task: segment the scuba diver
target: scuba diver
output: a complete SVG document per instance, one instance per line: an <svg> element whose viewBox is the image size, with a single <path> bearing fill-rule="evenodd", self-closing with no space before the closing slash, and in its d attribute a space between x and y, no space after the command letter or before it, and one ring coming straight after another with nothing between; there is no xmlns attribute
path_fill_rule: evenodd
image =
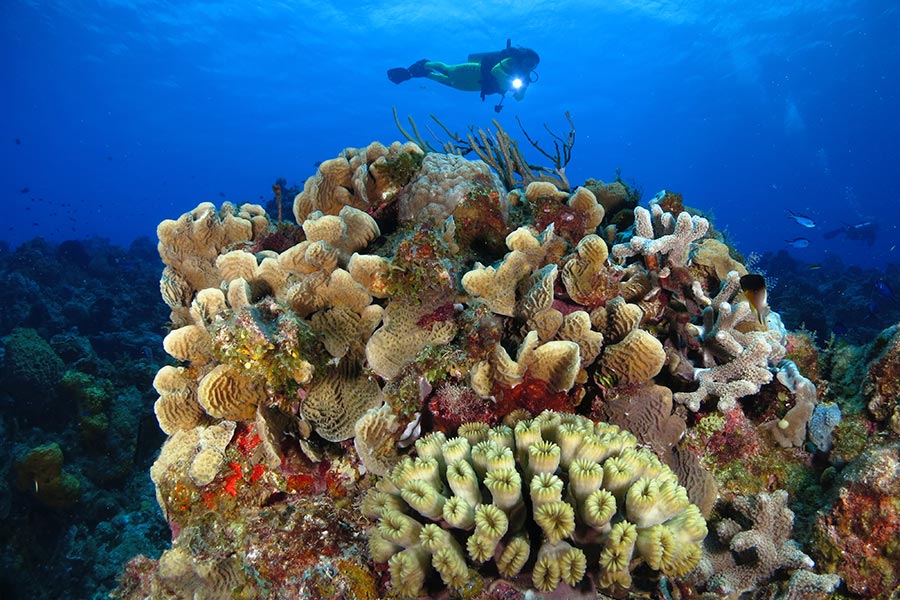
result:
<svg viewBox="0 0 900 600"><path fill-rule="evenodd" d="M826 239L832 239L842 234L847 240L862 241L870 245L874 244L877 236L878 223L873 221L865 221L854 225L845 225L841 228L825 232L823 237Z"/></svg>
<svg viewBox="0 0 900 600"><path fill-rule="evenodd" d="M522 100L529 84L537 81L537 74L534 70L540 61L538 53L528 48L512 47L508 38L505 49L499 51L470 54L466 63L450 65L440 62L423 59L416 62L407 68L400 67L387 70L388 78L397 85L412 78L424 77L462 91L480 91L481 99L492 94L501 94L501 99L494 109L499 114L507 92L512 92L515 100Z"/></svg>

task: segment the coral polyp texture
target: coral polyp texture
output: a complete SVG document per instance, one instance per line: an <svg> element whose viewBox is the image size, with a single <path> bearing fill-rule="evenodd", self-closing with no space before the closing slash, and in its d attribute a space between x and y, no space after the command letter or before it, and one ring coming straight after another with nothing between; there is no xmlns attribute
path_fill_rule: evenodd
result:
<svg viewBox="0 0 900 600"><path fill-rule="evenodd" d="M503 578L520 579L540 591L630 587L633 569L644 565L664 576L683 576L697 565L707 524L674 473L650 451L636 447L636 438L626 431L573 414L545 411L536 417L493 428L462 426L463 435L447 438L443 433L432 433L416 441L416 458L406 457L363 500L363 510L378 523L370 532L370 547L374 560L388 563L394 592L401 598L417 598L437 581L428 574L436 572L443 584L461 593L478 571L498 571Z"/></svg>
<svg viewBox="0 0 900 600"><path fill-rule="evenodd" d="M160 369L154 381L157 420L168 438L151 472L158 499L173 531L173 546L151 578L160 596L215 597L226 585L244 597L355 597L445 595L487 599L526 593L585 594L674 585L701 562L706 525L717 499L795 484L787 466L801 464L819 390L786 356L786 332L776 311L757 312L742 295L740 277L749 271L707 219L684 208L677 193L661 192L645 209L625 183L591 182L568 193L543 180L508 190L487 164L406 144L372 144L323 162L293 201L298 226L275 222L258 205L204 204L157 229L164 268L159 289L172 314L164 348L175 362Z"/></svg>

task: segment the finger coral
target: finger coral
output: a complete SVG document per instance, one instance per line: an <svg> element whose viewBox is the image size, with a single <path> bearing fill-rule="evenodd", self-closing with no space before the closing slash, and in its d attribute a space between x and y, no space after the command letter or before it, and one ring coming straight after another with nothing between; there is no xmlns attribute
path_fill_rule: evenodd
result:
<svg viewBox="0 0 900 600"><path fill-rule="evenodd" d="M369 494L363 508L379 523L371 531L373 548L379 547L377 560L389 563L394 593L408 599L425 593L430 570L437 570L446 586L460 590L466 569L484 569L492 562L504 577L514 578L531 564L530 584L540 592L579 584L588 576L597 587L630 586L631 570L642 563L666 576L682 576L692 569L700 559L700 545L706 534L706 524L697 507L691 504L674 474L650 452L636 447L635 438L617 427L574 416L547 411L533 419L518 421L511 436L495 428L481 431L486 438L471 447L471 454L456 452L461 443L469 447L471 442L461 438L417 442L418 458L405 457ZM585 558L599 555L598 563Z"/></svg>

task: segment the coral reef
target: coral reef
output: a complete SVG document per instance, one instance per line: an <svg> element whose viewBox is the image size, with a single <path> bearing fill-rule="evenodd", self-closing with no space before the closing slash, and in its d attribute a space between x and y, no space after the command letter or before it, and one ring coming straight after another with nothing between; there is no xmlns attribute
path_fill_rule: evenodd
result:
<svg viewBox="0 0 900 600"><path fill-rule="evenodd" d="M884 348L870 364L863 391L867 401L867 408L875 419L886 423L895 433L900 434L900 327L895 326L882 333L876 341L876 345Z"/></svg>
<svg viewBox="0 0 900 600"><path fill-rule="evenodd" d="M260 243L280 230L258 205L204 204L159 228L163 275L159 285L173 324L162 345L174 362L157 370L155 415L168 438L151 470L158 500L172 533L172 547L157 561L137 560L127 569L120 594L215 596L227 587L235 597L312 595L492 598L519 594L676 593L689 586L726 597L767 587L797 598L835 590L837 578L817 572L794 538L794 508L798 540L808 540L812 514L823 506L806 493L830 485L823 460L846 455L848 426L864 418L842 407L839 426L831 409L816 404L826 388L813 343L789 336L777 311L757 311L741 293L740 277L750 270L706 218L689 211L678 194L662 191L645 209L625 184L554 185L534 169L518 189L508 183L516 171L506 138L478 146L474 136L469 142L492 154L488 164L413 144L371 144L322 163L293 201L300 234L292 245ZM707 516L714 525L715 539L703 544Z"/></svg>
<svg viewBox="0 0 900 600"><path fill-rule="evenodd" d="M5 550L0 557L0 595L12 598L102 597L112 591L123 562L138 552L157 555L167 543L165 522L153 508L153 488L146 475L149 460L163 441L149 408L153 401L151 382L163 359L161 326L169 312L159 298L159 258L154 244L144 237L124 249L99 238L56 243L42 239L30 240L14 250L0 250L0 305L0 371L4 380L0 390L0 474L8 484L0 487L0 542Z"/></svg>
<svg viewBox="0 0 900 600"><path fill-rule="evenodd" d="M4 358L0 372L0 381L7 392L16 400L19 414L46 426L51 424L53 420L48 420L48 410L52 405L56 386L61 382L64 372L64 363L45 340L34 329L18 328L12 331L4 343Z"/></svg>
<svg viewBox="0 0 900 600"><path fill-rule="evenodd" d="M861 597L885 599L894 597L900 587L900 503L900 444L894 443L867 451L845 468L839 478L830 502L816 517L813 536L816 543L814 553L819 563L828 570L841 576L850 592Z"/></svg>
<svg viewBox="0 0 900 600"><path fill-rule="evenodd" d="M63 470L64 459L62 450L58 444L52 443L46 445L33 448L17 460L15 465L16 475L16 486L20 491L31 493L42 503L52 508L70 508L78 502L81 494L81 483L72 473Z"/></svg>

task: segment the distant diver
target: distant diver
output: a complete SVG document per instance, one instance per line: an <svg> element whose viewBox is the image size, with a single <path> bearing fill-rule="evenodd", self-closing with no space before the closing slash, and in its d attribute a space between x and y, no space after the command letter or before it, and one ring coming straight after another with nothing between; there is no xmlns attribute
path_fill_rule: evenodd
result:
<svg viewBox="0 0 900 600"><path fill-rule="evenodd" d="M863 241L870 245L874 244L877 236L878 224L873 221L866 221L853 225L846 225L840 228L823 233L824 239L831 239L841 235L845 236L848 240Z"/></svg>
<svg viewBox="0 0 900 600"><path fill-rule="evenodd" d="M467 57L468 62L449 65L441 62L424 59L417 61L408 68L398 67L387 70L388 77L394 84L399 84L410 79L423 77L462 91L479 91L482 101L489 95L498 94L502 97L494 107L495 112L500 112L506 93L511 92L517 101L524 98L528 85L537 81L538 77L534 70L539 62L539 55L532 49L521 47L512 47L508 38L504 50L471 54Z"/></svg>

